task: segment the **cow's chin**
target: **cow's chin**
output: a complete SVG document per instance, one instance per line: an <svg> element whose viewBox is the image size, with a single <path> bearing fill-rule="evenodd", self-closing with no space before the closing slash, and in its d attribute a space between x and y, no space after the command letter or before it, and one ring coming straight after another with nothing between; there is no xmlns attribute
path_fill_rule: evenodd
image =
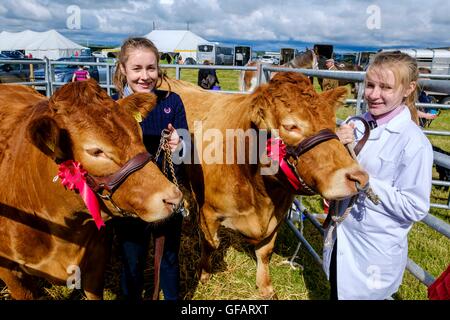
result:
<svg viewBox="0 0 450 320"><path fill-rule="evenodd" d="M174 210L171 208L167 208L162 212L153 213L151 214L139 215L139 217L143 220L147 222L160 222L167 219L168 218L173 214Z"/></svg>
<svg viewBox="0 0 450 320"><path fill-rule="evenodd" d="M175 208L179 205L182 200L182 193L174 187L177 191L170 194L171 195L159 193L153 194L151 198L146 201L145 204L146 212L137 213L141 219L147 222L154 222L168 218L173 212Z"/></svg>
<svg viewBox="0 0 450 320"><path fill-rule="evenodd" d="M174 207L170 205L165 205L161 207L159 211L153 211L150 213L148 212L144 214L138 214L139 218L147 222L156 222L164 220L170 217L174 211Z"/></svg>
<svg viewBox="0 0 450 320"><path fill-rule="evenodd" d="M368 182L368 176L366 172L361 169L357 164L349 169L346 168L337 170L326 183L325 187L321 188L320 192L322 196L326 199L331 200L341 200L349 197L354 195L358 193L356 186L357 181L361 186L365 186Z"/></svg>

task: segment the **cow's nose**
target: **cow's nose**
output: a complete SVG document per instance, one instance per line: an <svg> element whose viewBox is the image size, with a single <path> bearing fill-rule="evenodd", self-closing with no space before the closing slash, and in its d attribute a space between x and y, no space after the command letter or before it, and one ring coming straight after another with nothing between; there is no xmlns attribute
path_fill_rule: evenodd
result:
<svg viewBox="0 0 450 320"><path fill-rule="evenodd" d="M166 197L163 198L163 202L166 204L173 205L174 207L179 205L178 204L181 202L183 196L181 191L175 186L173 186L173 189L168 193Z"/></svg>
<svg viewBox="0 0 450 320"><path fill-rule="evenodd" d="M358 169L359 170L355 170L346 174L346 178L351 181L356 183L357 182L360 186L364 188L368 183L369 177L367 173L365 171Z"/></svg>

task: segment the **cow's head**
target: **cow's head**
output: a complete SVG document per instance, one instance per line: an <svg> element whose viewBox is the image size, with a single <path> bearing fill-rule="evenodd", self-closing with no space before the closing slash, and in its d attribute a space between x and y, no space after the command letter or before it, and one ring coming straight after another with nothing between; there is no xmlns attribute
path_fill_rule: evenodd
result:
<svg viewBox="0 0 450 320"><path fill-rule="evenodd" d="M278 129L280 136L287 146L296 146L305 139L324 129L335 131L336 110L342 103L347 93L347 88L341 87L320 94L316 93L308 78L298 73L278 73L269 83L258 88L254 95L252 120L259 128L270 129ZM296 166L298 172L307 184L328 199L338 199L358 193L354 182L359 182L363 187L368 182L368 176L352 158L339 140L331 139L316 146L299 157Z"/></svg>
<svg viewBox="0 0 450 320"><path fill-rule="evenodd" d="M28 126L28 136L32 143L44 153L58 163L68 159L72 159L80 162L85 170L92 176L103 177L118 172L125 163L137 155L146 151L143 141L141 130L136 118L146 116L156 104L156 97L152 94L134 94L116 103L101 89L94 80L80 82L73 82L62 87L47 101L41 102ZM178 205L182 197L180 190L167 179L153 162L148 162L143 168L131 174L118 188L113 195L113 199L117 206L126 211L137 215L142 219L149 222L165 218L171 214L174 206ZM114 210L111 205L105 202L110 210Z"/></svg>

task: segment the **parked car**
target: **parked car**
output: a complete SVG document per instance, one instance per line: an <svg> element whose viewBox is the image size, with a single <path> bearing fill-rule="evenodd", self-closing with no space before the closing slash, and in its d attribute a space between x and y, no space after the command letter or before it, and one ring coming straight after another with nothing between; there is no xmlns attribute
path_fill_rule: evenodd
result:
<svg viewBox="0 0 450 320"><path fill-rule="evenodd" d="M60 64L54 65L54 77L53 81L66 83L71 81L73 74L77 69L78 65L82 65L86 62L97 62L97 58L93 56L81 56L77 57L63 57L56 60L56 61L61 62L66 62L64 61L73 62L79 62L79 64ZM89 72L92 79L93 78L98 82L100 81L99 68L96 66L85 66ZM43 68L35 71L35 78L38 80L45 80L45 71Z"/></svg>
<svg viewBox="0 0 450 320"><path fill-rule="evenodd" d="M23 82L27 82L31 81L30 76L30 64L28 63L23 64L13 63L0 63L0 83L10 83ZM35 61L39 59L21 59L8 57L2 54L0 56L0 60L24 60L29 61L33 60ZM33 64L34 71L44 67L44 64ZM36 80L36 77L33 78Z"/></svg>
<svg viewBox="0 0 450 320"><path fill-rule="evenodd" d="M261 63L274 64L275 64L275 61L273 57L268 55L263 55L260 61Z"/></svg>
<svg viewBox="0 0 450 320"><path fill-rule="evenodd" d="M12 58L7 56L7 55L0 53L0 60L12 60Z"/></svg>
<svg viewBox="0 0 450 320"><path fill-rule="evenodd" d="M24 59L25 57L25 56L22 52L18 51L1 51L1 54L7 57L14 59Z"/></svg>

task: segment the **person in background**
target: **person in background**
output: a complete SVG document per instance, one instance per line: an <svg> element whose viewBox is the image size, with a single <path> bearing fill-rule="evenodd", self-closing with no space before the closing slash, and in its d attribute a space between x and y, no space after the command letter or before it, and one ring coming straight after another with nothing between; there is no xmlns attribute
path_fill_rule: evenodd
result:
<svg viewBox="0 0 450 320"><path fill-rule="evenodd" d="M429 127L429 126L434 119L436 119L439 114L439 110L432 108L425 108L419 107L418 110L419 123L421 127ZM418 102L423 103L433 103L433 99L424 91L426 90L420 90L418 98ZM419 73L422 74L431 74L431 70L427 68L422 67L420 68L419 69Z"/></svg>
<svg viewBox="0 0 450 320"><path fill-rule="evenodd" d="M205 89L210 90L219 85L219 81L215 69L199 69L198 76L198 80L197 82L199 86ZM203 61L203 65L211 65L211 63L207 60Z"/></svg>
<svg viewBox="0 0 450 320"><path fill-rule="evenodd" d="M431 144L418 125L418 118L415 106L418 71L416 60L407 55L399 52L382 52L377 54L367 71L365 83L365 97L368 107L368 112L362 115L366 120L375 122L375 127L370 130L369 138L357 157L360 164L368 173L370 186L381 202L377 205L364 194L359 194L347 217L340 223L330 225L326 231L329 242L325 241L324 250L323 268L329 278L331 287L331 299L349 299L366 300L387 299L397 291L401 283L408 256L408 245L407 236L414 222L420 221L429 213L433 158ZM342 125L336 132L344 144L361 140L364 130L359 121L354 123ZM330 211L342 216L349 203L349 199L338 202L331 202Z"/></svg>
<svg viewBox="0 0 450 320"><path fill-rule="evenodd" d="M330 90L335 88L339 86L339 81L335 79L325 78L324 78L322 83L322 87L323 91ZM334 59L328 59L325 61L325 65L328 70L337 70L337 69L334 63Z"/></svg>
<svg viewBox="0 0 450 320"><path fill-rule="evenodd" d="M143 134L144 143L149 153L155 155L159 145L162 130L167 129L171 132L168 142L172 152L182 149L184 143L180 138L177 129L188 129L184 106L180 97L175 93L157 89L163 79L163 74L159 64L159 54L155 45L149 39L137 37L126 39L122 46L117 64L114 82L118 92L117 98L123 98L136 92L155 93L157 97L157 104L147 117L140 122ZM141 220L132 218L122 218L114 225L117 238L120 244L122 259L121 287L124 298L130 300L141 300L144 286L144 273L149 245L152 234L154 240L164 235L164 249L160 269L160 281L165 300L179 300L179 284L180 280L178 255L179 251L181 236L182 215L178 211L162 223L150 224ZM175 174L177 180L180 185L184 184L186 177L183 166L174 164ZM157 163L161 168L163 154L160 155ZM173 179L170 174L168 179Z"/></svg>
<svg viewBox="0 0 450 320"><path fill-rule="evenodd" d="M73 73L72 80L72 82L79 81L84 81L90 79L90 75L88 71L81 65L79 65L77 70Z"/></svg>

